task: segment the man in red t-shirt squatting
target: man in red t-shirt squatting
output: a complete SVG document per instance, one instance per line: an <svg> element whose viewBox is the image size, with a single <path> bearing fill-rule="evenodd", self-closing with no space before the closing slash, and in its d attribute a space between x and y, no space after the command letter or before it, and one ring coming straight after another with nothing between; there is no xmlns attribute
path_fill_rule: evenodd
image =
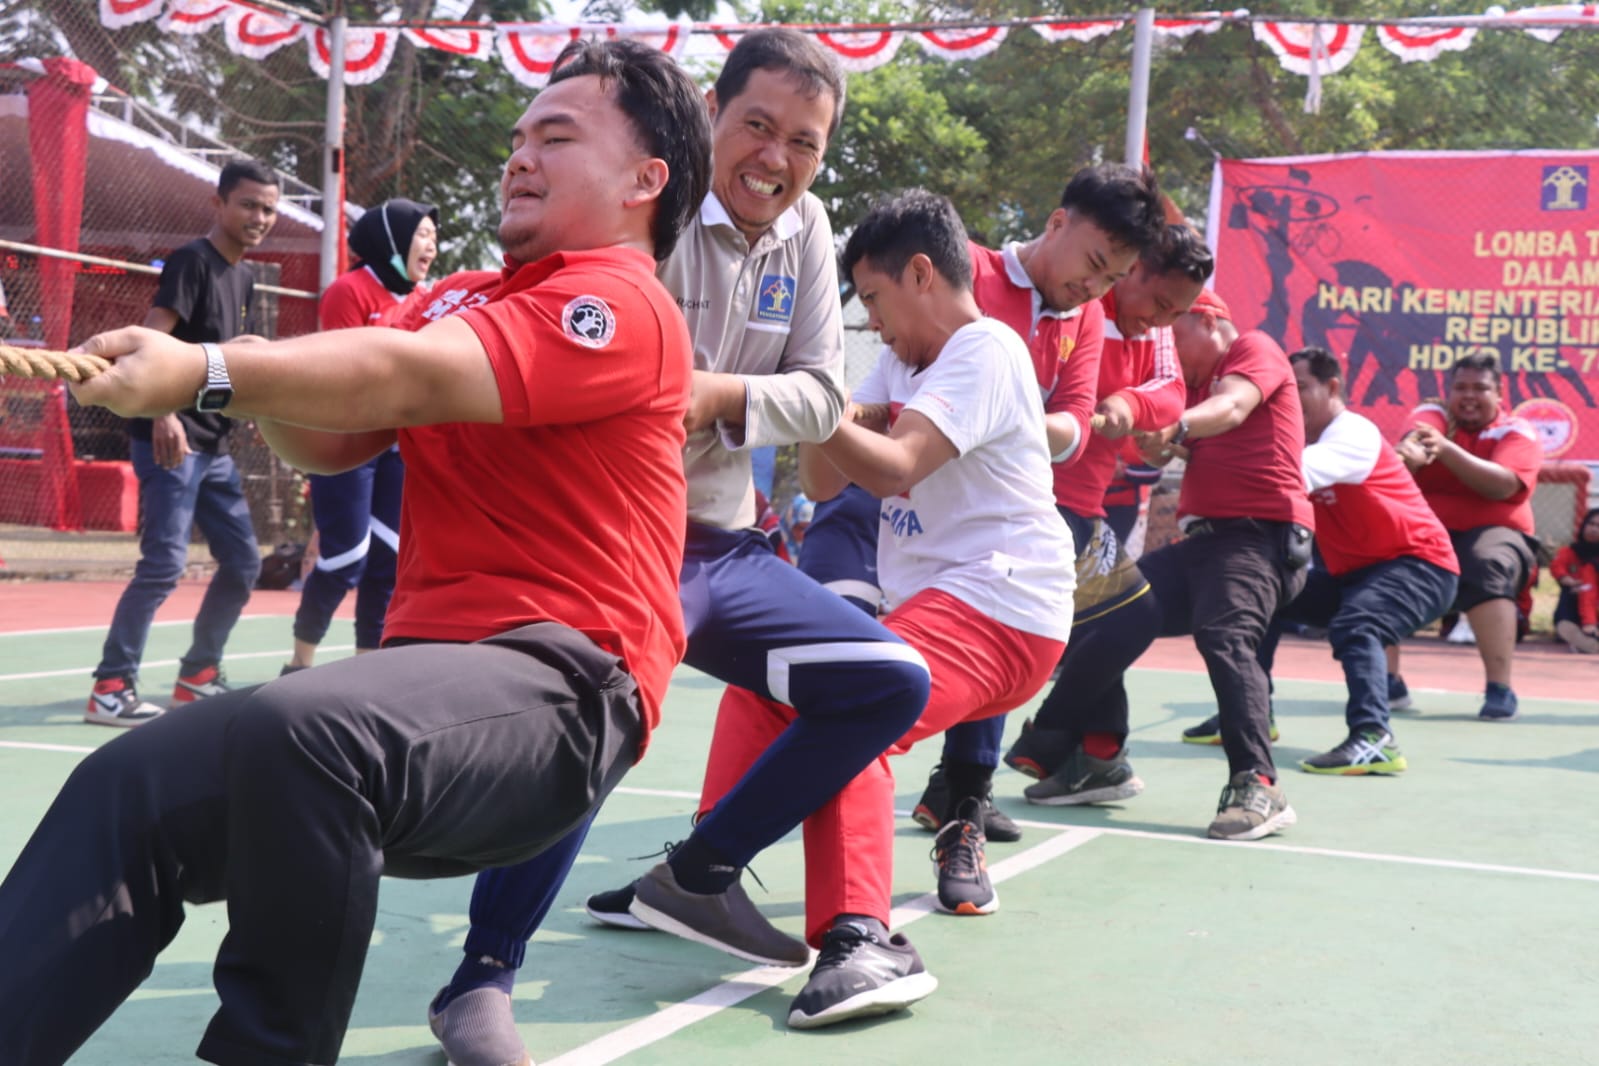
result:
<svg viewBox="0 0 1599 1066"><path fill-rule="evenodd" d="M1393 774L1408 768L1391 730L1385 650L1442 614L1456 596L1459 565L1447 531L1427 504L1411 475L1373 422L1345 407L1344 372L1337 358L1322 348L1307 348L1290 355L1304 414L1307 443L1302 465L1315 516L1320 565L1309 570L1305 590L1278 613L1278 619L1324 627L1347 683L1346 739L1332 749L1301 761L1300 768L1311 773L1338 775ZM1275 624L1262 653L1262 662L1270 672L1279 626Z"/></svg>
<svg viewBox="0 0 1599 1066"><path fill-rule="evenodd" d="M1293 824L1297 818L1279 785L1270 747L1270 680L1256 656L1273 614L1302 589L1311 550L1312 513L1301 474L1304 427L1296 384L1285 353L1273 339L1258 330L1239 334L1222 299L1207 289L1172 327L1187 390L1187 408L1173 425L1138 438L1146 461L1159 466L1185 450L1188 461L1178 500L1178 517L1187 537L1138 560L1160 610L1159 626L1145 633L1146 646L1158 635L1193 634L1215 691L1221 741L1229 762L1229 779L1208 832L1214 839L1255 840Z"/></svg>
<svg viewBox="0 0 1599 1066"><path fill-rule="evenodd" d="M413 332L373 327L257 344L189 345L150 330L128 329L91 338L85 349L118 359L110 370L73 389L80 401L146 416L194 405L256 420L275 451L299 467L326 473L355 466L399 442L408 471L397 582L383 648L183 706L98 749L72 775L0 889L0 957L29 963L0 968L0 1047L9 1066L63 1063L135 988L183 922L183 903L227 899L229 927L214 969L220 1003L197 1053L215 1064L336 1061L376 921L379 876L450 877L534 858L565 864L593 813L643 751L685 641L677 584L683 554L687 491L681 458L693 363L684 319L653 271L705 197L710 171L710 122L693 80L659 50L632 42L575 42L557 59L555 74L515 125L501 182L504 274L482 302Z"/></svg>
<svg viewBox="0 0 1599 1066"><path fill-rule="evenodd" d="M1485 670L1485 696L1478 718L1489 721L1510 720L1517 714L1518 700L1511 686L1511 666L1517 631L1517 600L1535 565L1537 543L1531 502L1543 456L1536 430L1501 408L1500 373L1496 356L1476 354L1460 358L1451 370L1448 399L1425 401L1412 412L1413 425L1396 446L1426 499L1450 533L1461 566L1459 588L1452 610L1463 612L1470 623ZM1389 667L1397 680L1401 676L1396 648ZM1395 681L1396 696L1406 696L1402 680Z"/></svg>

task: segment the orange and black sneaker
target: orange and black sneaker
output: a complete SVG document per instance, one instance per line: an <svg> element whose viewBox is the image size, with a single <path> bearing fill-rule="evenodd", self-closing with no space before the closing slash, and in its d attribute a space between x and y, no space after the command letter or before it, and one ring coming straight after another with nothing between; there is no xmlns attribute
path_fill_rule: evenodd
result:
<svg viewBox="0 0 1599 1066"><path fill-rule="evenodd" d="M230 687L226 682L225 676L219 666L211 665L189 674L182 674L178 678L173 691L172 702L174 707L190 703L229 691Z"/></svg>
<svg viewBox="0 0 1599 1066"><path fill-rule="evenodd" d="M84 714L84 720L89 723L124 728L136 726L152 720L164 713L161 707L140 699L131 678L111 677L96 680Z"/></svg>
<svg viewBox="0 0 1599 1066"><path fill-rule="evenodd" d="M987 915L998 909L998 897L987 872L985 851L986 839L980 822L981 812L977 798L967 798L957 809L956 816L945 823L935 839L932 856L937 885L937 906L943 912L958 915Z"/></svg>

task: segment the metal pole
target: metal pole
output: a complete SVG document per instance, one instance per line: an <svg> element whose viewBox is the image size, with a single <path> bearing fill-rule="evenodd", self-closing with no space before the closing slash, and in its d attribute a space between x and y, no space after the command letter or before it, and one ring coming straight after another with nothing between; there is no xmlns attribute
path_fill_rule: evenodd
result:
<svg viewBox="0 0 1599 1066"><path fill-rule="evenodd" d="M1137 168L1143 164L1146 135L1150 72L1155 10L1147 7L1139 10L1136 16L1125 149L1126 165Z"/></svg>
<svg viewBox="0 0 1599 1066"><path fill-rule="evenodd" d="M319 290L326 290L338 273L343 208L342 175L344 161L345 75L347 18L339 13L328 24L330 52L322 191L322 226L320 254Z"/></svg>

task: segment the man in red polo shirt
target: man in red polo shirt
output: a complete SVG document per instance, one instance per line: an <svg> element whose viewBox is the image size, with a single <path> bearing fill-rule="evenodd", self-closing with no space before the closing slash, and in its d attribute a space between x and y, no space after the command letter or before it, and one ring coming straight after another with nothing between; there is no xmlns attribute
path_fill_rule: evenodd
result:
<svg viewBox="0 0 1599 1066"><path fill-rule="evenodd" d="M71 777L0 889L0 1040L7 1066L58 1066L134 991L183 922L183 903L227 899L229 926L214 968L220 1003L198 1053L218 1065L336 1061L375 924L379 876L448 877L531 859L568 865L596 809L643 751L685 641L676 583L683 556L687 492L681 458L693 360L685 323L654 271L706 194L710 168L710 125L693 81L659 51L631 42L576 42L557 61L556 73L516 124L502 181L501 241L508 257L498 285L456 302L473 305L414 334L380 327L269 343L193 346L145 329L93 337L84 348L118 359L110 370L73 389L80 400L133 416L194 405L255 419L278 454L321 473L352 467L399 441L408 469L398 576L383 649L186 705L99 749Z"/></svg>
<svg viewBox="0 0 1599 1066"><path fill-rule="evenodd" d="M1311 552L1312 513L1300 470L1305 434L1297 387L1285 353L1268 335L1257 331L1239 334L1222 299L1207 289L1172 328L1188 391L1188 406L1176 423L1139 439L1146 461L1159 465L1186 451L1188 461L1178 502L1179 523L1187 534L1183 540L1140 558L1139 565L1161 610L1160 635L1192 634L1207 667L1216 698L1223 747L1229 762L1229 780L1207 833L1216 839L1255 840L1293 824L1297 818L1278 783L1269 741L1270 682L1256 655L1274 613L1302 589Z"/></svg>
<svg viewBox="0 0 1599 1066"><path fill-rule="evenodd" d="M1478 714L1482 720L1501 721L1515 718L1519 702L1511 686L1511 667L1517 629L1516 599L1528 582L1537 554L1531 502L1543 456L1535 429L1501 409L1500 374L1495 356L1478 354L1463 357L1453 365L1447 402L1424 402L1412 412L1414 426L1401 440L1397 448L1431 507L1449 531L1460 565L1459 591L1452 609L1465 613L1475 635L1486 676L1485 697ZM1400 676L1396 658L1393 673Z"/></svg>
<svg viewBox="0 0 1599 1066"><path fill-rule="evenodd" d="M1278 614L1278 622L1291 621L1326 628L1334 656L1342 665L1348 690L1346 740L1330 750L1299 763L1305 772L1339 775L1394 774L1408 767L1390 728L1385 651L1421 626L1439 617L1455 597L1459 567L1449 536L1398 457L1372 421L1348 409L1343 398L1344 376L1338 360L1322 348L1307 348L1290 355L1305 420L1306 436L1303 469L1315 516L1316 542L1322 564L1309 569L1305 590ZM1275 624L1262 652L1262 663L1270 673L1279 629Z"/></svg>

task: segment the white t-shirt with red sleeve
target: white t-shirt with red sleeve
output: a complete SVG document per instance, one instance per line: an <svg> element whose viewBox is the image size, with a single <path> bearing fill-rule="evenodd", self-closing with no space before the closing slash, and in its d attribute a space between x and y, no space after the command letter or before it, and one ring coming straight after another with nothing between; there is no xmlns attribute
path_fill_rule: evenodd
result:
<svg viewBox="0 0 1599 1066"><path fill-rule="evenodd" d="M386 622L385 637L469 642L541 620L567 624L622 659L638 684L648 729L656 726L670 676L686 645L678 589L686 521L686 485L681 461L693 356L686 328L650 257L637 250L615 248L554 254L534 263L446 279L415 321L457 314L474 330L486 350L500 389L504 424L453 423L399 431L407 471L397 581Z"/></svg>
<svg viewBox="0 0 1599 1066"><path fill-rule="evenodd" d="M855 393L857 403L887 403L894 417L909 409L927 417L960 453L904 494L883 500L878 552L880 583L890 608L931 587L943 590L990 618L1018 630L1065 642L1070 632L1074 583L1072 535L1054 507L1047 439L1027 347L1010 327L987 317L955 332L930 366L918 372L885 349L873 371Z"/></svg>
<svg viewBox="0 0 1599 1066"><path fill-rule="evenodd" d="M1543 460L1543 451L1535 429L1526 421L1501 410L1491 423L1477 431L1451 427L1447 409L1436 403L1423 403L1412 412L1413 423L1431 425L1473 456L1507 467L1520 479L1520 489L1505 500L1490 500L1471 489L1441 463L1433 462L1415 472L1415 479L1426 499L1448 530L1460 532L1486 526L1507 526L1531 536L1536 534L1531 500Z"/></svg>
<svg viewBox="0 0 1599 1066"><path fill-rule="evenodd" d="M1189 383L1187 406L1191 408L1209 397L1217 380L1232 374L1249 380L1261 392L1262 400L1240 425L1217 436L1188 441L1190 457L1182 482L1178 506L1179 515L1213 519L1240 518L1294 522L1311 529L1314 521L1301 474L1304 429L1297 387L1286 353L1270 336L1257 330L1240 334L1216 365L1209 379L1199 384Z"/></svg>
<svg viewBox="0 0 1599 1066"><path fill-rule="evenodd" d="M1430 508L1410 474L1371 419L1345 409L1328 424L1317 441L1307 444L1303 456L1303 472L1315 515L1316 540L1328 572L1336 576L1404 556L1416 557L1458 575L1459 565L1448 532Z"/></svg>

